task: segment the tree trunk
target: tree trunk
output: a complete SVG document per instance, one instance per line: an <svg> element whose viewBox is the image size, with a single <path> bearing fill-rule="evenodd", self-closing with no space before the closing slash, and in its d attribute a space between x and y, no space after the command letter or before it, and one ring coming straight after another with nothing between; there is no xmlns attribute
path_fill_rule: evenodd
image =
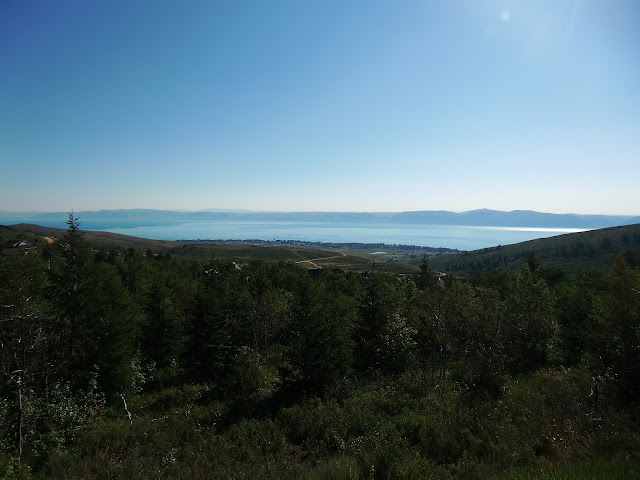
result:
<svg viewBox="0 0 640 480"><path fill-rule="evenodd" d="M18 453L18 465L20 465L21 459L23 440L22 428L23 422L23 416L22 393L22 379L19 379L17 386L17 404L18 408L17 423L17 434L16 445Z"/></svg>

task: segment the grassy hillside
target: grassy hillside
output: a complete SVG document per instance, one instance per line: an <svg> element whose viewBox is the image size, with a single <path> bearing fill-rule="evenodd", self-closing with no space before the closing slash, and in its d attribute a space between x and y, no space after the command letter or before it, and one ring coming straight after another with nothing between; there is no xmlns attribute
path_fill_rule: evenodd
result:
<svg viewBox="0 0 640 480"><path fill-rule="evenodd" d="M353 255L347 249L335 249L309 248L286 244L276 245L265 243L239 242L185 241L168 241L147 239L100 231L85 231L84 236L86 242L94 247L99 248L124 250L133 249L146 252L150 251L156 254L169 254L180 259L206 261L212 258L243 263L256 259L268 261L288 261L295 262L306 268L335 268L359 271L371 269L375 258ZM2 246L7 240L24 239L35 246L47 244L47 239L60 239L66 230L30 224L19 224L9 227L0 227L3 241ZM378 262L374 265L377 270L398 273L418 273L418 266L395 261L396 262ZM3 250L4 254L12 253L8 250Z"/></svg>
<svg viewBox="0 0 640 480"><path fill-rule="evenodd" d="M20 240L24 240L34 247L42 247L53 240L53 239L45 234L41 234L5 226L0 225L0 253L5 256L17 253L24 250L6 248L6 244L9 242L15 242Z"/></svg>
<svg viewBox="0 0 640 480"><path fill-rule="evenodd" d="M452 255L433 257L430 261L434 269L464 276L478 269L491 270L496 269L514 272L520 269L524 261L533 250L543 268L558 268L569 272L579 267L610 267L612 257L623 252L628 252L635 259L640 258L640 224L626 226L614 227L533 240L512 245L500 246Z"/></svg>
<svg viewBox="0 0 640 480"><path fill-rule="evenodd" d="M172 249L181 246L181 242L157 240L153 240L100 231L84 231L84 237L87 242L96 247L124 249L133 248L137 250L145 250L150 249L157 253L167 253ZM54 239L60 239L63 235L66 229L48 227L32 224L17 224L10 227L0 227L6 231L17 232L13 235L34 235L37 237L46 237Z"/></svg>

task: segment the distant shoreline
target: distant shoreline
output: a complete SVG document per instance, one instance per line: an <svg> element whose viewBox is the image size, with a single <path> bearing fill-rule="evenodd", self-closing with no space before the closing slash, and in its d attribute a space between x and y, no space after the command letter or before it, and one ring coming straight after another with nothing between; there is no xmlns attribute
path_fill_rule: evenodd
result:
<svg viewBox="0 0 640 480"><path fill-rule="evenodd" d="M296 240L288 240L280 239L272 240L250 239L243 240L239 239L230 239L226 240L220 239L182 239L176 241L182 243L205 243L226 244L249 245L283 246L313 248L367 249L381 249L423 252L432 255L442 255L462 253L466 250L455 249L443 247L434 247L414 245L379 243L351 242L324 242ZM376 253L388 253L386 252L373 252Z"/></svg>
<svg viewBox="0 0 640 480"><path fill-rule="evenodd" d="M365 247L377 249L402 248L406 251L434 252L438 254L476 250L501 245L507 245L534 239L572 233L572 229L542 228L460 226L452 225L398 224L328 222L257 222L219 221L178 223L132 222L124 228L120 222L108 224L89 221L81 223L80 228L87 231L107 232L150 240L189 242L240 242L248 244L303 246L315 245L326 247L356 249ZM45 228L66 229L54 222L42 222L35 224Z"/></svg>

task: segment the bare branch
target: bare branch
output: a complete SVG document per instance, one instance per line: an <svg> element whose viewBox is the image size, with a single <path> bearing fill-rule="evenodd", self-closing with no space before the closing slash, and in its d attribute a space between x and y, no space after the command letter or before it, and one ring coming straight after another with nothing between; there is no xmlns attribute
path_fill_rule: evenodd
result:
<svg viewBox="0 0 640 480"><path fill-rule="evenodd" d="M129 410L127 404L125 397L123 393L121 393L120 396L123 402L123 405L128 417L130 424L132 424L132 415Z"/></svg>

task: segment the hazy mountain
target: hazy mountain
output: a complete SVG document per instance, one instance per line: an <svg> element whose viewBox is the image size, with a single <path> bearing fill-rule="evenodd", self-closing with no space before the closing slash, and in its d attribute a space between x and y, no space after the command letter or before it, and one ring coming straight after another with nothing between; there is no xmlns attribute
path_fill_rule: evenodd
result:
<svg viewBox="0 0 640 480"><path fill-rule="evenodd" d="M594 215L560 214L543 213L534 211L518 210L508 212L484 209L457 213L446 211L426 211L404 212L395 214L393 218L394 223L409 223L476 226L530 227L549 228L599 228L637 223L637 217L627 216Z"/></svg>
<svg viewBox="0 0 640 480"><path fill-rule="evenodd" d="M100 229L119 226L151 225L167 225L180 223L222 221L273 221L306 222L368 223L415 224L512 227L557 228L581 228L588 229L640 223L640 217L628 216L564 214L555 214L516 210L509 212L485 209L475 210L459 213L447 211L371 212L262 212L217 210L211 209L200 211L184 211L141 209L122 209L118 210L83 211L74 212L85 229ZM12 224L21 222L36 223L48 226L64 227L68 214L64 212L32 213L0 212L0 223Z"/></svg>

